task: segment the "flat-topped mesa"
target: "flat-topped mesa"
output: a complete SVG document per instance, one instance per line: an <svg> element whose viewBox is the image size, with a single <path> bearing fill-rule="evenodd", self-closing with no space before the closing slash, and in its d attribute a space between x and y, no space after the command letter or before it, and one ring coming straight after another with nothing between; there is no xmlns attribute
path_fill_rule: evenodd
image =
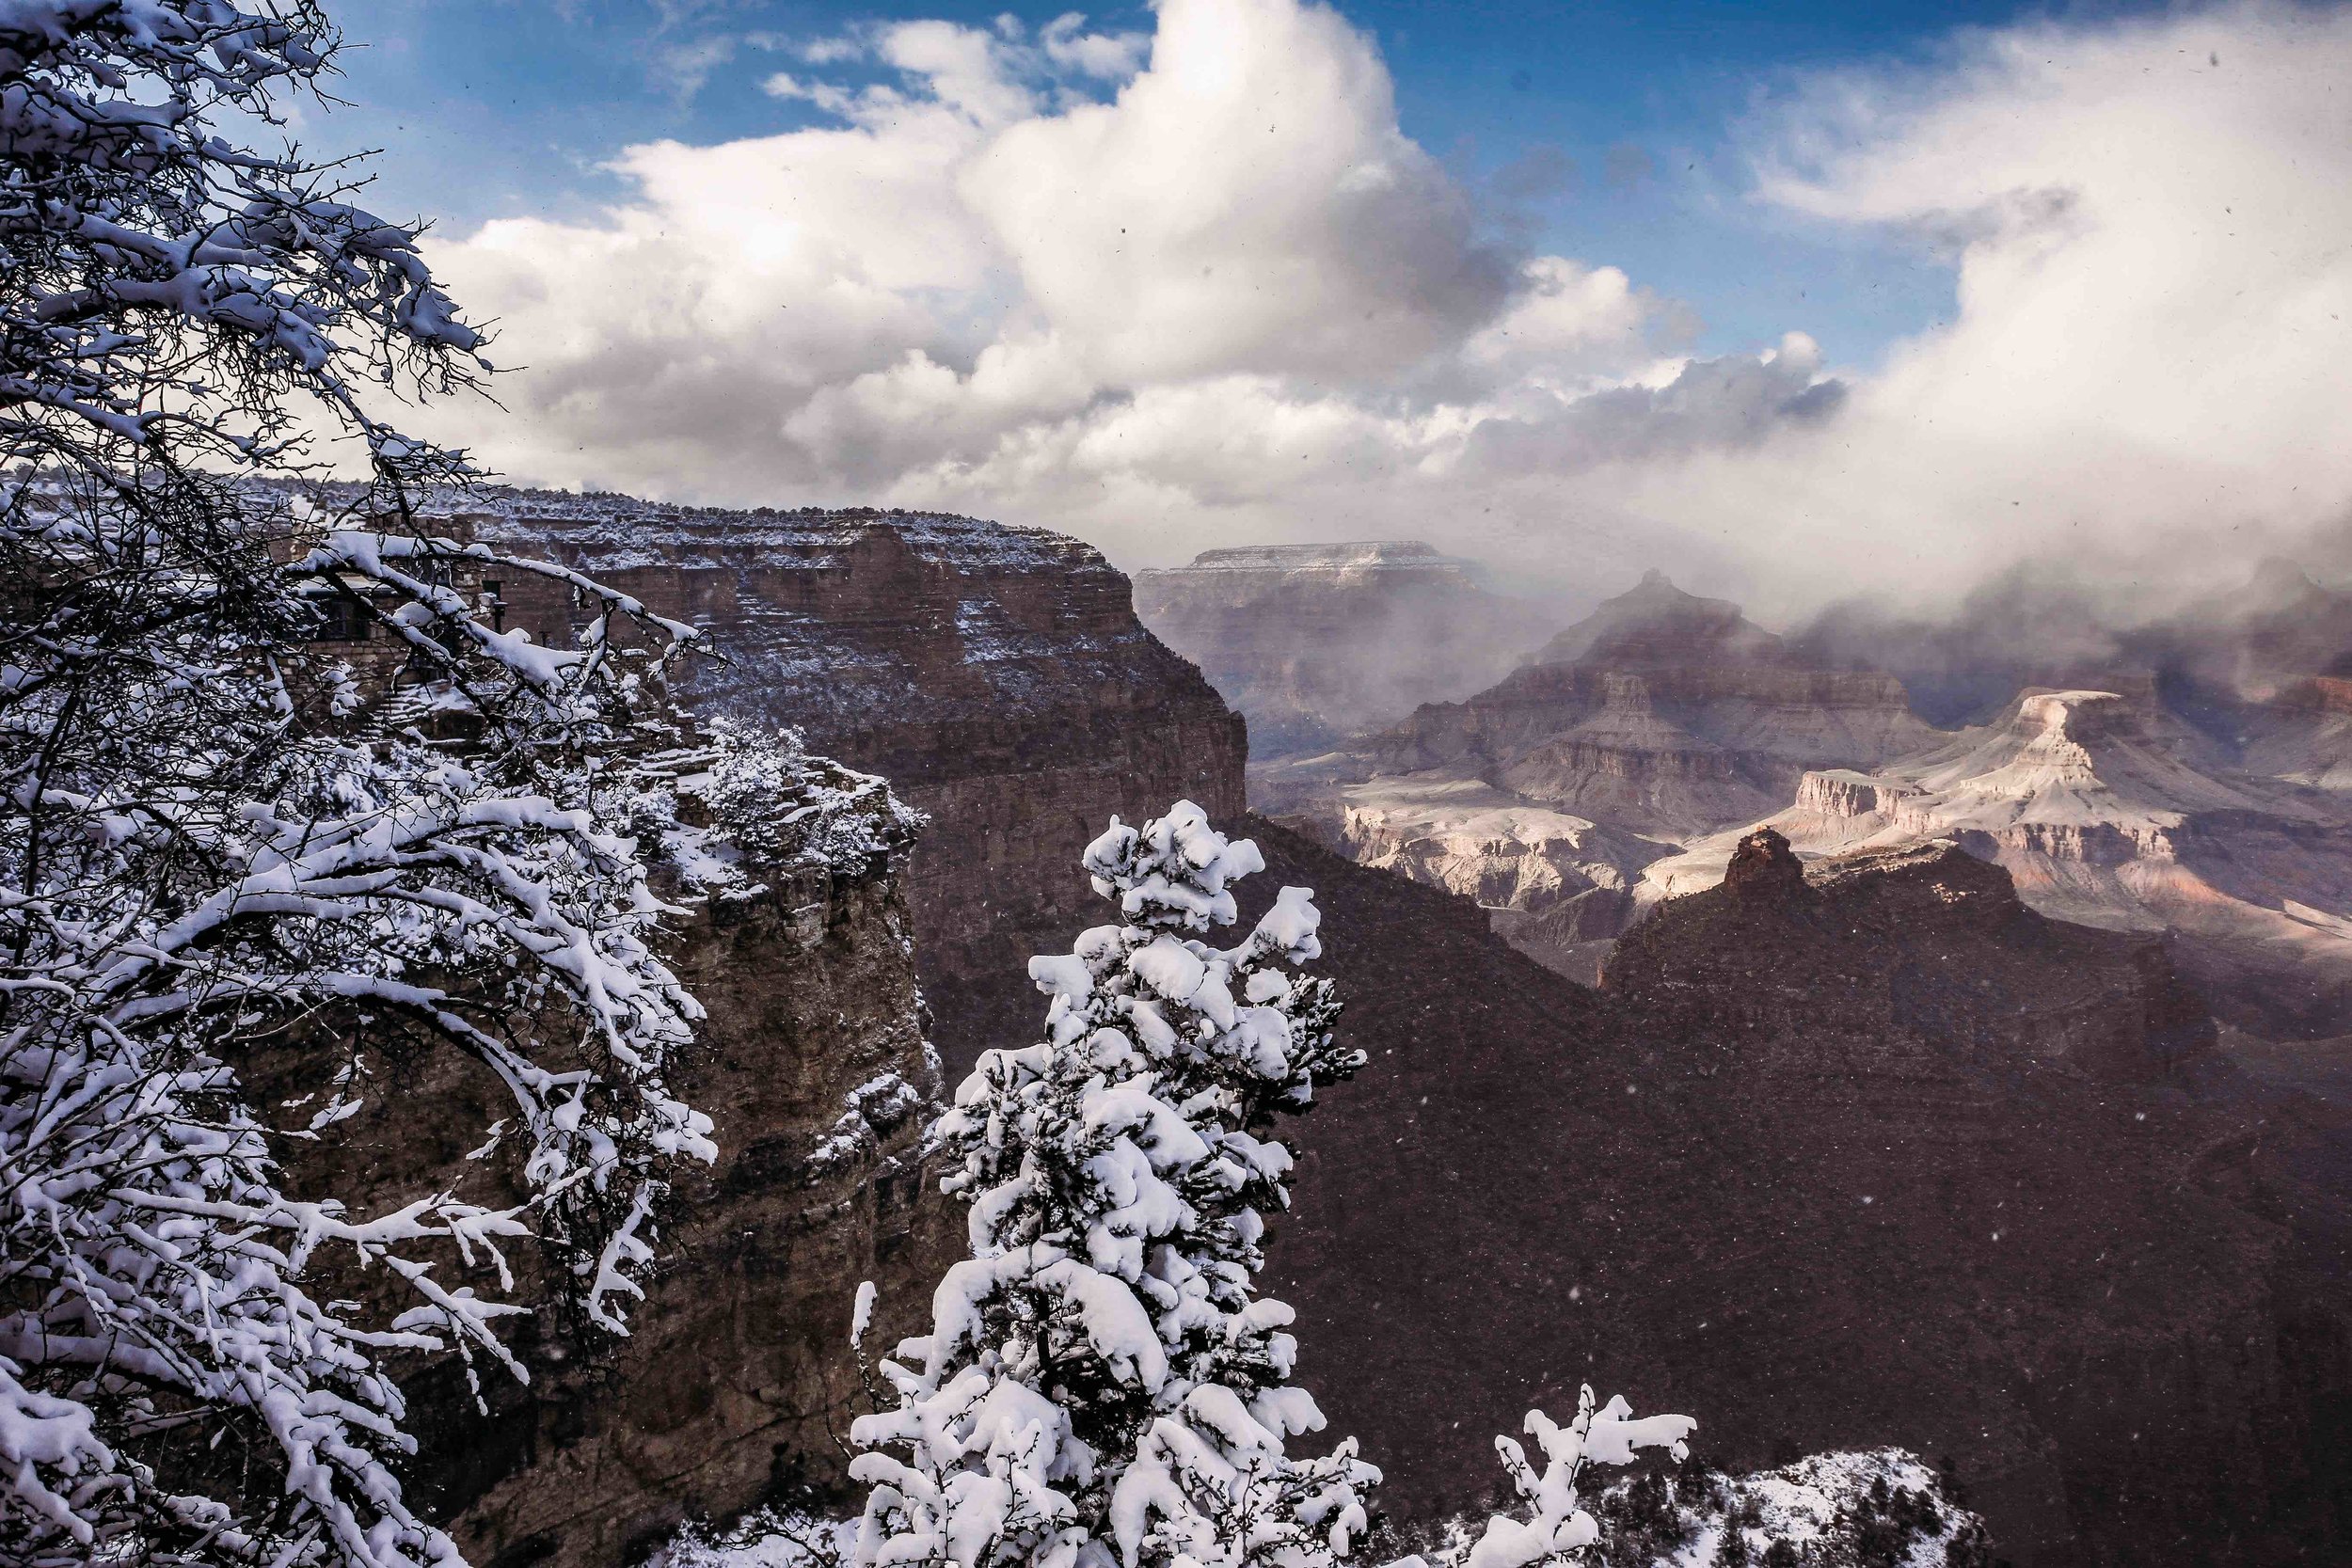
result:
<svg viewBox="0 0 2352 1568"><path fill-rule="evenodd" d="M1348 734L1393 722L1421 704L1472 692L1506 673L1557 622L1539 605L1483 588L1473 564L1416 541L1368 541L1328 544L1252 546L1207 550L1188 565L1138 571L1134 579L1137 615L1175 649L1199 662L1210 681L1249 720L1253 753L1262 759L1323 752Z"/></svg>
<svg viewBox="0 0 2352 1568"><path fill-rule="evenodd" d="M1994 832L2032 824L2064 828L2107 827L2150 837L2194 811L2279 811L2281 803L2263 793L2224 781L2202 769L2203 747L2179 725L2169 723L2151 704L2111 690L2064 690L2026 692L2008 722L1963 734L1942 749L1905 761L1899 772L1925 790L1944 797L1936 811L1947 828Z"/></svg>
<svg viewBox="0 0 2352 1568"><path fill-rule="evenodd" d="M1184 574L1210 572L1360 572L1406 571L1467 575L1468 562L1441 554L1429 545L1419 541L1360 541L1324 544L1269 545L1221 547L1201 551L1186 567L1141 569L1134 575L1138 583Z"/></svg>

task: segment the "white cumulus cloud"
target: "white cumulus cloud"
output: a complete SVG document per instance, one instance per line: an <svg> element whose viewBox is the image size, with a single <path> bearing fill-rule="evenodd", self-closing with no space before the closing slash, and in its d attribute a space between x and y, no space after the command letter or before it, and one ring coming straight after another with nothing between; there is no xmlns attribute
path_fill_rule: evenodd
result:
<svg viewBox="0 0 2352 1568"><path fill-rule="evenodd" d="M1962 36L1932 64L1819 79L1758 115L1756 199L1789 220L1899 237L1956 264L1955 311L1867 373L1828 366L1802 330L1753 354L1689 358L1693 312L1601 259L1513 253L1491 236L1470 196L1399 126L1391 81L1374 44L1327 7L1293 0L1163 0L1151 37L1098 32L1075 12L1042 26L880 24L806 45L768 91L816 104L832 124L714 146L650 143L619 157L629 198L589 222L506 218L440 247L437 260L473 311L501 321L505 414L466 411L459 435L515 477L741 503L878 501L943 506L1072 530L1137 565L1238 540L1406 535L1610 587L1649 562L1789 609L1854 587L1945 593L2022 555L2064 550L2153 581L2204 553L2303 538L2352 508L2352 442L2341 437L2352 282L2352 17L2268 7ZM851 59L886 77L856 90L826 79Z"/></svg>

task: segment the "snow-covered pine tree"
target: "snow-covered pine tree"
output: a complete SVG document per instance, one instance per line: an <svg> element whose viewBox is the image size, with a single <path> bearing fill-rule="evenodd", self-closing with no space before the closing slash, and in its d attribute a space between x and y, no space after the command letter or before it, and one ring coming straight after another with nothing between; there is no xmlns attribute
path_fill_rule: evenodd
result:
<svg viewBox="0 0 2352 1568"><path fill-rule="evenodd" d="M312 0L11 0L0 5L0 1563L453 1564L456 1549L405 1502L394 1466L413 1446L389 1356L448 1346L515 1366L493 1330L510 1284L499 1248L535 1231L568 1263L588 1319L618 1330L670 1162L710 1155L707 1120L669 1091L666 1073L699 1014L651 946L663 907L648 890L639 836L662 832L664 794L620 760L667 728L659 673L692 633L570 571L433 537L412 523L414 488L462 475L460 456L403 437L369 411L389 397L469 386L483 342L432 281L416 233L356 207L350 167L263 142L284 99L329 76L338 36ZM280 1159L291 1139L327 1137L362 1091L362 1059L393 1045L466 1052L501 1083L513 1107L482 1151L509 1150L529 1196L501 1208L427 1191L372 1213L293 1186ZM548 576L589 612L578 646L556 649L481 624L454 583L465 571ZM453 746L381 718L322 634L328 602L405 657L413 700L468 736ZM309 428L341 429L373 481L356 515L294 517L260 478L296 475ZM317 1088L264 1114L244 1092L240 1061L273 1046L316 1067ZM381 1320L320 1287L330 1259L395 1280L405 1298Z"/></svg>
<svg viewBox="0 0 2352 1568"><path fill-rule="evenodd" d="M1196 935L1236 921L1232 881L1263 867L1254 844L1229 841L1184 800L1139 830L1114 821L1083 855L1096 892L1117 903L1122 921L1085 931L1070 954L1032 959L1030 975L1051 996L1044 1041L985 1054L933 1132L958 1162L946 1184L969 1202L970 1259L951 1267L935 1293L930 1335L903 1341L883 1368L899 1403L855 1423L852 1475L872 1486L856 1555L861 1568L956 1564L962 1567L1329 1568L1366 1525L1363 1493L1379 1479L1347 1439L1321 1458L1292 1457L1286 1441L1324 1424L1310 1394L1289 1383L1295 1348L1286 1305L1255 1295L1265 1214L1287 1204L1290 1156L1267 1132L1277 1113L1306 1109L1316 1084L1351 1074L1363 1061L1331 1037L1338 1008L1328 983L1293 973L1320 953L1311 892L1287 887L1239 945L1219 949Z"/></svg>
<svg viewBox="0 0 2352 1568"><path fill-rule="evenodd" d="M1493 1515L1463 1563L1468 1568L1587 1568L1602 1531L1597 1519L1580 1505L1578 1484L1589 1464L1630 1465L1641 1449L1665 1448L1677 1462L1688 1456L1684 1442L1696 1424L1688 1417L1671 1415L1636 1418L1621 1395L1597 1410L1592 1388L1583 1386L1576 1417L1565 1428L1552 1422L1539 1408L1527 1413L1523 1430L1536 1438L1546 1463L1539 1474L1519 1443L1509 1435L1498 1435L1495 1447L1527 1509L1527 1519Z"/></svg>

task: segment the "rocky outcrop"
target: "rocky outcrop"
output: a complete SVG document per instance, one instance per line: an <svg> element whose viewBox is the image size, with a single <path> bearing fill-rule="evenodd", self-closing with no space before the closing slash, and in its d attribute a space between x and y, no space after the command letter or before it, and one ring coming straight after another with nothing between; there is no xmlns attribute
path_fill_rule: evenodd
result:
<svg viewBox="0 0 2352 1568"><path fill-rule="evenodd" d="M1763 837L1727 887L1670 904L1625 940L1597 994L1510 953L1467 903L1366 870L1270 823L1256 831L1276 881L1311 883L1326 912L1324 970L1343 985L1345 1033L1372 1060L1295 1129L1301 1181L1270 1250L1275 1292L1297 1306L1301 1372L1332 1421L1388 1469L1385 1503L1409 1518L1457 1508L1489 1485L1491 1439L1530 1405L1565 1406L1580 1382L1698 1418L1701 1457L1734 1469L1826 1449L1891 1442L1951 1461L2007 1558L2021 1564L2265 1563L2316 1560L2352 1516L2352 1470L2337 1446L2352 1417L2352 1341L2330 1268L2344 1231L2290 1166L2343 1175L2342 1119L2303 1101L2261 1100L2217 1051L2204 1011L2153 941L2050 923L2021 905L1998 868L1945 846L1805 868Z"/></svg>
<svg viewBox="0 0 2352 1568"><path fill-rule="evenodd" d="M863 509L733 512L550 492L492 491L466 515L479 537L550 555L636 594L653 610L707 629L723 659L692 669L686 693L699 708L801 730L811 747L878 774L939 824L916 851L908 888L923 986L936 1019L935 1040L952 1067L1036 1022L986 1010L975 982L1024 971L1029 954L1055 949L1082 920L1067 864L1113 813L1135 819L1188 797L1221 817L1241 811L1246 727L1198 673L1135 619L1127 580L1090 547L1054 533L958 517ZM568 638L575 610L557 587L530 578L500 584L510 620L544 639Z"/></svg>
<svg viewBox="0 0 2352 1568"><path fill-rule="evenodd" d="M2087 925L2173 936L2181 963L2194 973L2225 1018L2264 1034L2344 1034L2352 1011L2352 825L2332 800L2277 788L2213 762L2211 743L2144 695L2074 690L2026 693L2005 722L1972 731L1872 775L1843 769L1807 773L1788 808L1765 819L1804 855L1821 856L1947 839L2003 866L2026 902L2044 914ZM1744 832L1711 835L1645 867L1639 904L1713 885Z"/></svg>
<svg viewBox="0 0 2352 1568"><path fill-rule="evenodd" d="M1326 751L1347 734L1396 721L1422 703L1460 697L1487 686L1514 666L1557 622L1539 605L1491 592L1477 581L1468 564L1415 541L1209 549L1185 567L1137 571L1134 603L1142 621L1177 651L1196 661L1230 704L1248 719L1253 754L1263 758Z"/></svg>

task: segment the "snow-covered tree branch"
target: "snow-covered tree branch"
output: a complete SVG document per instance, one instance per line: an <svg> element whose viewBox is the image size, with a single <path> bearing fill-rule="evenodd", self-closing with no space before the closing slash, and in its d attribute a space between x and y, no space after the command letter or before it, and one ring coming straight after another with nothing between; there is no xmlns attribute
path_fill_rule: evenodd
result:
<svg viewBox="0 0 2352 1568"><path fill-rule="evenodd" d="M1498 1452L1528 1511L1526 1519L1494 1515L1467 1557L1465 1568L1585 1568L1602 1536L1599 1523L1581 1504L1578 1488L1588 1465L1628 1465L1645 1449L1666 1449L1677 1462L1687 1456L1685 1440L1697 1424L1688 1417L1672 1415L1635 1418L1622 1396L1597 1409L1592 1388L1581 1387L1578 1413L1566 1427L1553 1422L1540 1409L1528 1412L1524 1430L1536 1440L1544 1461L1539 1472L1518 1441L1505 1434L1495 1439Z"/></svg>
<svg viewBox="0 0 2352 1568"><path fill-rule="evenodd" d="M677 742L662 674L694 635L576 573L424 532L410 504L416 486L463 475L463 456L404 438L371 411L389 398L470 387L484 341L434 284L408 226L360 210L352 166L232 141L329 76L338 37L311 0L0 0L0 1562L452 1563L455 1548L404 1501L396 1465L412 1446L390 1356L442 1348L523 1372L498 1338L516 1243L552 1246L590 1322L623 1333L669 1165L711 1155L708 1122L668 1087L699 1011L655 951L667 907L647 883L646 852L675 838L675 791L650 753ZM294 1142L329 1137L364 1091L363 1059L390 1046L456 1049L502 1084L507 1108L481 1152L513 1159L516 1194L485 1203L422 1192L366 1213L340 1196L295 1191L285 1156ZM481 623L462 582L487 570L551 576L590 612L577 647L552 648ZM342 515L317 513L256 479L299 474L310 429L353 438L373 483ZM242 1066L264 1046L313 1064L325 1102L304 1124L278 1126L250 1103ZM398 672L362 679L320 634L334 606L369 619L396 651ZM389 1281L401 1301L381 1320L326 1288L355 1267Z"/></svg>
<svg viewBox="0 0 2352 1568"><path fill-rule="evenodd" d="M1122 923L1087 930L1070 954L1033 959L1030 975L1052 998L1043 1042L986 1054L933 1132L958 1163L947 1185L970 1203L971 1255L940 1283L930 1335L904 1341L882 1369L900 1402L855 1424L853 1476L870 1484L857 1562L1002 1568L1004 1564L1324 1568L1345 1558L1367 1523L1361 1496L1379 1478L1348 1439L1319 1459L1291 1456L1287 1441L1324 1424L1311 1397L1289 1381L1295 1351L1287 1306L1255 1294L1265 1212L1287 1205L1290 1154L1264 1134L1277 1111L1304 1109L1317 1082L1348 1075L1363 1058L1332 1043L1337 1006L1327 984L1294 972L1320 952L1311 892L1288 887L1238 945L1221 949L1196 936L1236 920L1232 881L1263 867L1252 843L1227 841L1189 801L1138 830L1114 822L1083 860L1096 891L1118 904Z"/></svg>

